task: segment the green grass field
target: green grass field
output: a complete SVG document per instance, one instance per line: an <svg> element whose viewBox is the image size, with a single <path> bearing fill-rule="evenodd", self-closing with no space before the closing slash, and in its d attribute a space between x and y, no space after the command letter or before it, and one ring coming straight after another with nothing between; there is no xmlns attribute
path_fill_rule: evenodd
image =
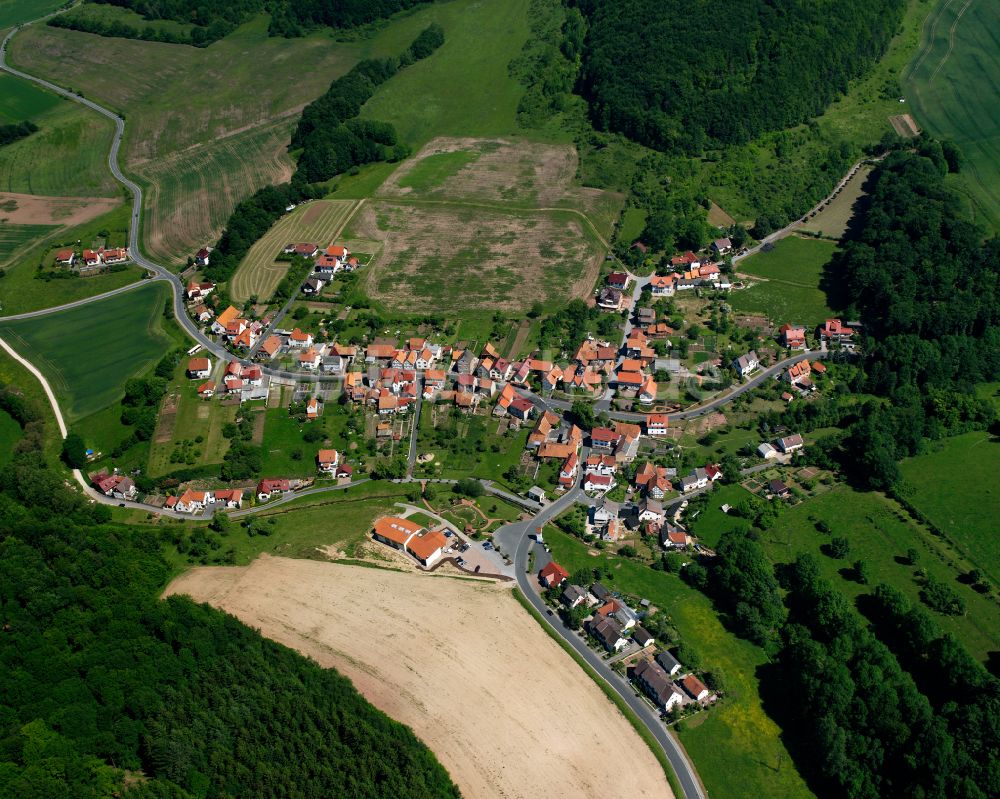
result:
<svg viewBox="0 0 1000 799"><path fill-rule="evenodd" d="M6 28L36 19L54 11L64 4L61 0L0 0L0 29Z"/></svg>
<svg viewBox="0 0 1000 799"><path fill-rule="evenodd" d="M861 167L858 171L845 185L838 196L812 218L802 225L801 229L827 238L839 240L844 238L848 232L851 221L861 210L864 184L872 171L872 167Z"/></svg>
<svg viewBox="0 0 1000 799"><path fill-rule="evenodd" d="M151 284L128 293L95 303L37 318L3 323L0 333L19 353L37 366L47 377L60 402L61 409L70 422L97 411L120 398L126 379L142 372L163 355L168 347L168 336L162 331L163 307L170 290L162 284Z"/></svg>
<svg viewBox="0 0 1000 799"><path fill-rule="evenodd" d="M4 224L0 228L0 264L4 264L22 251L25 247L36 241L42 239L55 230L58 226L44 225Z"/></svg>
<svg viewBox="0 0 1000 799"><path fill-rule="evenodd" d="M434 460L425 466L417 463L416 470L420 475L450 478L475 477L503 481L502 474L512 465L518 462L527 439L528 429L523 430L513 435L497 434L497 430L503 423L493 416L466 415L444 405L436 411L430 403L424 403L422 410L417 445L417 455L434 454ZM437 416L437 430L443 430L449 446L440 446L434 436L434 420ZM492 451L495 445L499 452Z"/></svg>
<svg viewBox="0 0 1000 799"><path fill-rule="evenodd" d="M624 212L622 219L622 224L619 235L619 240L623 242L630 243L639 238L645 226L647 215L646 209L636 208L627 208Z"/></svg>
<svg viewBox="0 0 1000 799"><path fill-rule="evenodd" d="M915 576L915 568L904 561L908 548L916 548L920 556L918 565L933 576L953 587L967 603L968 611L963 617L949 617L931 613L942 628L956 636L975 657L985 661L988 653L1000 647L1000 610L995 603L958 582L958 571L948 562L957 556L927 530L914 523L898 504L880 494L855 492L844 486L808 500L785 512L771 530L761 533L761 540L774 563L793 561L800 552L810 552L817 557L823 575L850 599L871 591L875 583L884 582L903 592L915 604L919 604L920 583ZM821 548L833 535L848 538L852 550L845 560L836 560L819 553ZM871 582L868 586L857 583L847 572L856 559L862 559L870 566ZM828 535L818 531L815 524L822 520L832 528ZM921 469L921 474L941 475L932 470ZM932 491L934 484L925 479Z"/></svg>
<svg viewBox="0 0 1000 799"><path fill-rule="evenodd" d="M992 479L977 479L971 476L996 474L1000 467L1000 443L989 432L979 431L928 443L926 453L904 461L901 466L909 501L958 545L967 558L991 578L994 584L1000 584L1000 539L997 535L995 522L1000 516L1000 490Z"/></svg>
<svg viewBox="0 0 1000 799"><path fill-rule="evenodd" d="M571 572L607 563L611 567L613 576L605 582L608 587L647 599L669 615L681 638L696 650L705 669L722 671L730 693L725 701L690 725L679 736L695 764L709 795L715 799L743 799L748 796L781 797L785 799L805 799L811 795L780 739L780 729L765 713L760 701L756 669L766 661L761 650L726 631L707 598L681 581L677 576L655 571L644 565L622 558L590 555L585 545L550 526L545 529L545 542L551 547L554 559Z"/></svg>
<svg viewBox="0 0 1000 799"><path fill-rule="evenodd" d="M447 179L456 175L463 167L476 161L480 157L478 152L466 150L456 150L456 151L436 153L420 160L406 175L399 180L398 185L404 188L422 191L441 186Z"/></svg>
<svg viewBox="0 0 1000 799"><path fill-rule="evenodd" d="M0 410L0 468L4 467L13 459L14 451L14 447L22 436L22 430L18 422L5 411Z"/></svg>
<svg viewBox="0 0 1000 799"><path fill-rule="evenodd" d="M959 146L965 159L962 171L955 183L969 198L973 213L995 231L1000 229L1000 4L986 0L939 0L923 28L920 50L903 74L903 85L916 121L934 137L951 139Z"/></svg>
<svg viewBox="0 0 1000 799"><path fill-rule="evenodd" d="M737 272L763 278L760 282L747 289L733 291L728 300L736 312L765 314L776 323L796 322L812 326L836 313L829 305L826 293L819 287L824 268L831 258L837 244L828 241L790 236L777 242L772 250L754 255L737 264Z"/></svg>
<svg viewBox="0 0 1000 799"><path fill-rule="evenodd" d="M387 30L385 40L394 39L400 50L432 20L444 28L445 43L430 57L406 69L385 83L362 109L362 117L392 122L403 140L414 146L420 146L435 136L487 136L519 133L515 111L524 89L509 75L508 64L521 50L529 35L529 0L512 0L502 3L479 0L454 0L434 4L396 22Z"/></svg>

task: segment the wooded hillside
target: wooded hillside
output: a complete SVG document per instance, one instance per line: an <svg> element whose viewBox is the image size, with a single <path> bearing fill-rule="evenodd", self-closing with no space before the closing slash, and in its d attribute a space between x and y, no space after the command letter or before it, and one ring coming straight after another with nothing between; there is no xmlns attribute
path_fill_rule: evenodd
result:
<svg viewBox="0 0 1000 799"><path fill-rule="evenodd" d="M707 147L745 142L765 132L791 127L819 114L837 95L846 91L849 79L861 75L882 56L901 19L907 0L715 0L706 3L687 0L573 0L589 22L578 89L589 102L592 121L599 129L615 131L656 149L697 154Z"/></svg>

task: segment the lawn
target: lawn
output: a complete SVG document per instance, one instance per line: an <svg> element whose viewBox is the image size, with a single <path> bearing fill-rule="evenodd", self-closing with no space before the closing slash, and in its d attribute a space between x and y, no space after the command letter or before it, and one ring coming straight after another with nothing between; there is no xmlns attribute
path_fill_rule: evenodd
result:
<svg viewBox="0 0 1000 799"><path fill-rule="evenodd" d="M422 409L417 445L417 455L434 454L434 461L425 465L417 464L415 473L419 476L431 476L449 478L475 477L502 481L502 474L519 460L527 439L528 430L524 429L515 434L497 434L500 425L506 426L506 421L492 416L463 414L443 404L436 409L431 403L425 403ZM437 429L432 423L437 415Z"/></svg>
<svg viewBox="0 0 1000 799"><path fill-rule="evenodd" d="M0 333L21 354L41 369L51 384L69 421L75 421L113 403L122 395L124 382L129 378L143 372L166 352L170 342L162 327L164 305L170 290L162 284L150 284L131 292L94 303L32 319L5 322Z"/></svg>
<svg viewBox="0 0 1000 799"><path fill-rule="evenodd" d="M734 506L750 496L749 492L738 484L719 485L709 493L709 499L706 506L691 523L691 531L698 536L700 542L710 548L714 548L723 534L739 526L745 526L745 522L740 518L726 514L721 511L721 505L726 504Z"/></svg>
<svg viewBox="0 0 1000 799"><path fill-rule="evenodd" d="M748 796L781 797L785 799L812 797L780 739L780 729L765 713L760 701L756 670L766 660L761 650L725 630L707 598L681 581L677 576L653 570L635 561L605 555L591 556L583 543L548 526L543 534L555 560L570 571L609 564L613 576L605 582L609 588L647 599L669 615L682 640L695 648L704 669L723 672L729 692L727 699L703 717L703 721L688 726L679 736L696 766L709 795L715 799L742 799Z"/></svg>
<svg viewBox="0 0 1000 799"><path fill-rule="evenodd" d="M902 82L915 120L935 138L952 140L960 147L965 163L955 185L969 197L974 214L995 231L1000 229L1000 66L1000 5L994 2L959 2L955 0L939 0L923 29L920 50L903 74ZM906 111L901 105L898 114Z"/></svg>
<svg viewBox="0 0 1000 799"><path fill-rule="evenodd" d="M979 431L928 443L926 453L906 460L900 466L906 484L902 490L910 501L936 526L945 532L978 568L989 575L994 585L1000 584L1000 538L997 534L996 522L1000 517L1000 490L993 479L970 479L970 474L994 475L1000 472L1000 442L987 431Z"/></svg>
<svg viewBox="0 0 1000 799"><path fill-rule="evenodd" d="M481 136L517 134L516 110L524 88L509 75L509 63L521 50L529 35L529 0L512 0L502 3L479 0L454 0L444 3L437 3L393 24L387 34L395 38L400 50L424 27L433 20L443 27L446 41L432 56L404 70L386 82L362 109L362 117L393 122L402 140L413 146L420 146L435 136Z"/></svg>
<svg viewBox="0 0 1000 799"><path fill-rule="evenodd" d="M761 534L761 540L774 563L792 561L802 551L816 555L822 574L850 599L871 591L874 585L884 582L903 592L915 604L919 604L920 584L915 575L916 569L904 560L908 549L915 548L919 554L918 566L956 590L966 602L968 610L965 616L949 617L929 611L942 628L956 636L975 657L983 660L1000 646L1000 610L995 603L957 581L958 573L968 568L958 564L962 556L914 521L892 500L873 492L861 493L842 486L804 502L782 514L773 528ZM834 536L846 537L850 543L850 553L843 561L821 554L820 547ZM860 558L870 567L871 585L858 584L851 573L852 564ZM922 474L944 475L947 470L921 468L918 463L909 468ZM944 460L955 459L965 441L944 454ZM830 533L821 533L816 526L822 521L829 525ZM984 507L981 529L985 530L990 518ZM925 497L936 489L930 483Z"/></svg>
<svg viewBox="0 0 1000 799"><path fill-rule="evenodd" d="M790 236L778 241L770 251L756 254L740 262L736 271L762 279L749 288L733 291L729 301L735 311L742 313L763 313L777 323L796 322L811 327L834 315L835 311L830 307L827 295L819 286L825 268L836 249L836 244L828 241Z"/></svg>

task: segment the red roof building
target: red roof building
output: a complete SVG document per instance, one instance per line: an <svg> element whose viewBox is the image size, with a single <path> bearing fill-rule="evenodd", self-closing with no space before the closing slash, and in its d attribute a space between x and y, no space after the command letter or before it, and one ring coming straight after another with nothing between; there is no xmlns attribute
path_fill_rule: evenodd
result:
<svg viewBox="0 0 1000 799"><path fill-rule="evenodd" d="M539 577L545 587L551 587L558 586L569 578L569 573L555 562L551 562L540 570Z"/></svg>

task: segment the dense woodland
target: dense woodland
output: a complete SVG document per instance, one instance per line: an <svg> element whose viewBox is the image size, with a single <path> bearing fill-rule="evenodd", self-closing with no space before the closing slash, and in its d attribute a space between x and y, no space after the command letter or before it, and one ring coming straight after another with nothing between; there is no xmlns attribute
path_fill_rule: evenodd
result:
<svg viewBox="0 0 1000 799"><path fill-rule="evenodd" d="M590 104L591 119L598 129L616 131L656 149L699 155L705 148L747 142L763 133L793 127L822 112L835 97L847 90L849 80L864 73L882 56L902 17L906 0L716 0L710 3L692 3L687 0L574 0L589 22L578 89Z"/></svg>
<svg viewBox="0 0 1000 799"><path fill-rule="evenodd" d="M155 533L111 523L107 507L85 503L41 457L41 414L14 391L0 388L0 404L26 429L13 461L0 475L0 674L0 797L288 797L317 796L453 798L459 794L443 769L410 730L371 707L344 678L260 636L231 617L183 598L157 599L170 573Z"/></svg>
<svg viewBox="0 0 1000 799"><path fill-rule="evenodd" d="M192 25L189 33L177 33L148 26L138 27L120 21L108 22L99 19L77 15L59 15L50 19L48 24L108 36L205 46L224 37L255 15L265 11L272 15L268 33L273 36L298 37L320 27L349 28L370 23L429 0L88 0L90 2L117 6L130 9L149 21L169 20Z"/></svg>

